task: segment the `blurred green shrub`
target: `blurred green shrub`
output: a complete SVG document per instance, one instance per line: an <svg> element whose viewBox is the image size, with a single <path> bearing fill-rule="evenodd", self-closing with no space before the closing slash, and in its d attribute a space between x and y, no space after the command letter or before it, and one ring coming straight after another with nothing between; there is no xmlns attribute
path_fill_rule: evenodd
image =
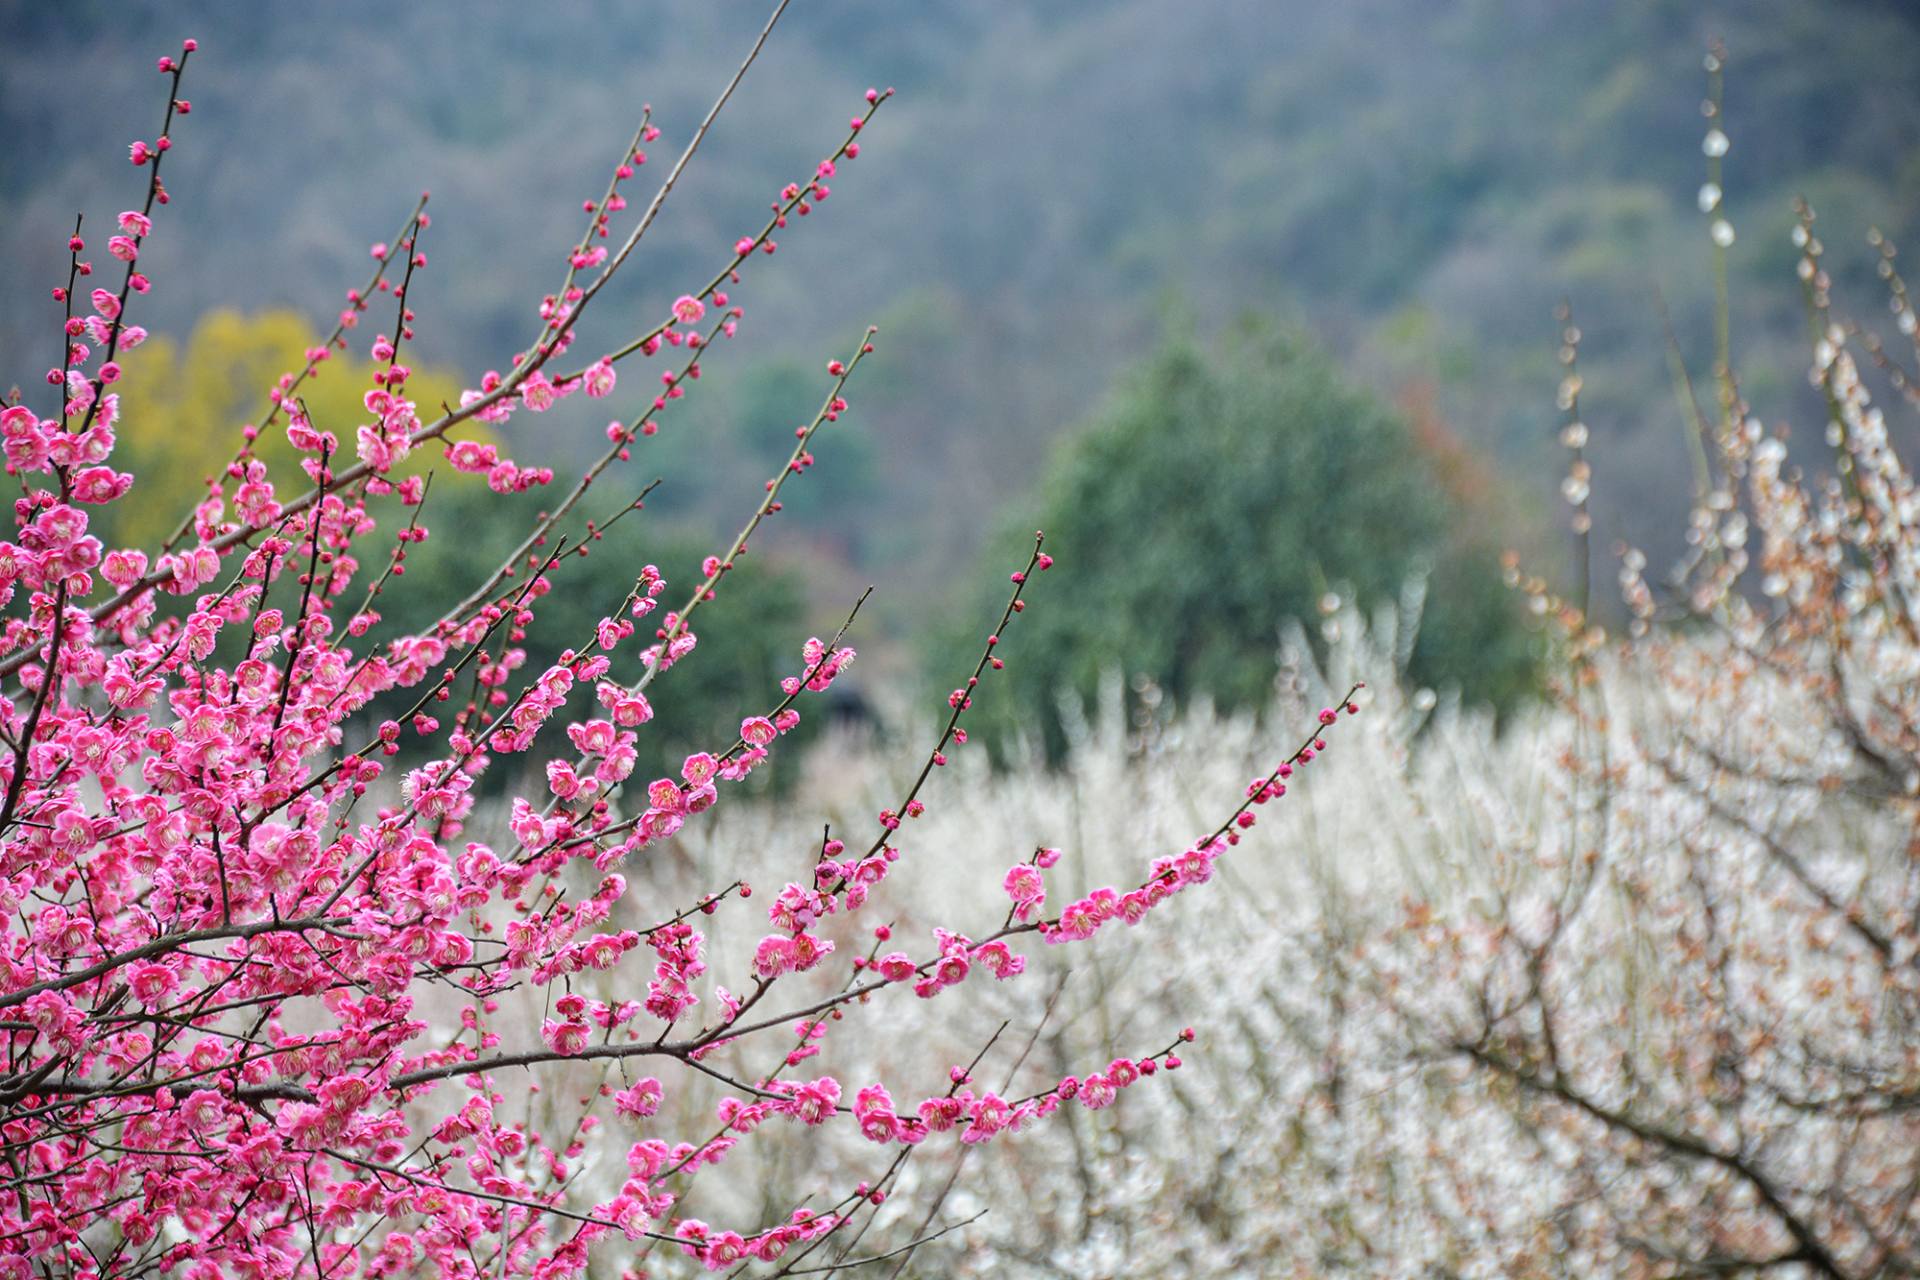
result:
<svg viewBox="0 0 1920 1280"><path fill-rule="evenodd" d="M1271 700L1280 629L1289 618L1314 623L1330 597L1351 597L1365 607L1401 600L1410 581L1426 583L1424 609L1406 673L1414 682L1458 690L1466 700L1508 709L1535 688L1537 641L1523 623L1519 600L1502 584L1497 536L1504 522L1498 481L1416 405L1413 424L1344 379L1333 361L1298 334L1249 320L1209 347L1190 337L1171 340L1120 387L1108 405L1058 449L1044 470L1038 497L989 546L995 568L1013 562L1035 526L1060 565L1030 592L1031 603L1002 649L1008 667L985 682L976 703L997 733L1038 728L1054 758L1066 745L1057 703L1063 693L1090 699L1103 673L1118 669L1136 689L1148 682L1178 702L1204 693L1226 708L1259 707ZM978 600L935 646L929 678L949 686L978 644L994 604Z"/></svg>

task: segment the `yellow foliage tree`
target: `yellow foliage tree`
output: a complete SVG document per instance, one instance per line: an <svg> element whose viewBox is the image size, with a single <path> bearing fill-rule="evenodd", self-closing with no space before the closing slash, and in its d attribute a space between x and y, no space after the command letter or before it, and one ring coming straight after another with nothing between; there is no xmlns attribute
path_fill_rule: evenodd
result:
<svg viewBox="0 0 1920 1280"><path fill-rule="evenodd" d="M268 394L282 374L301 369L321 339L304 317L287 309L253 315L219 309L200 319L185 345L158 335L126 357L114 463L139 477L132 501L112 504L110 528L102 533L113 544L153 549L170 535L240 448L245 424L260 422L270 407ZM337 349L299 389L315 424L341 438L343 450L351 450L355 428L369 418L361 400L376 370L372 362ZM284 415L255 442L254 451L284 494L304 489L295 451L283 435ZM416 368L407 385L424 418L434 417L441 403L456 404L462 384L451 371ZM440 448L428 447L407 460L400 473L424 472L440 461ZM440 465L435 485L478 480Z"/></svg>

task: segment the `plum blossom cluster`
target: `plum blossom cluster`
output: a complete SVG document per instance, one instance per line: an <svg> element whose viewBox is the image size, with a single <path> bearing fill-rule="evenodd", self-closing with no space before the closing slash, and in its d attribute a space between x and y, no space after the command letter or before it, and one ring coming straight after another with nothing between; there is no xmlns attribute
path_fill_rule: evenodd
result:
<svg viewBox="0 0 1920 1280"><path fill-rule="evenodd" d="M0 407L7 470L20 486L13 537L0 543L0 911L0 1026L8 1051L0 1076L0 1276L577 1276L602 1252L717 1269L828 1254L847 1262L913 1149L939 1133L970 1145L1049 1117L1070 1101L1100 1109L1138 1081L1180 1064L1172 1050L1122 1059L1023 1099L976 1087L955 1067L948 1092L896 1108L886 1087L788 1076L901 983L929 997L983 970L1010 982L1026 968L1017 937L1080 938L1090 913L1141 910L1205 874L1281 787L1270 776L1212 836L1154 868L1138 891L1089 899L1045 921L1043 883L1009 878L1017 918L967 934L936 926L931 951L854 954L846 924L907 858L902 825L926 813L925 783L967 739L961 719L1000 651L1032 575L1053 565L1040 538L916 782L879 814L864 853L829 835L764 904L771 932L746 949L719 946L708 917L748 914L753 886L714 865L692 901L662 902L648 875L664 848L760 767L856 659L841 633L796 644L797 664L740 719L737 738L687 753L676 775L635 782L641 736L655 731L655 682L699 655L694 620L815 458L816 436L840 419L875 330L827 365L822 400L734 540L683 576L652 565L549 665L529 667L526 642L605 525L641 510L646 489L581 536L582 501L612 486L742 323L748 264L776 252L775 234L821 207L889 92L871 91L841 140L648 329L563 370L595 301L621 275L721 108L730 84L644 205L627 195L661 133L648 114L621 152L527 344L446 407L413 398L414 282L427 269L425 196L347 298L331 336L263 393L270 408L160 547L106 546L92 516L105 503L162 500L113 467L122 356L140 344L141 253L171 195L160 176L181 118L190 40L158 64L167 86L161 132L130 146L145 200L114 220L100 287L81 223L66 244L59 364L47 370L48 397ZM423 454L504 494L557 483L551 469L521 464L473 430L574 398L621 403L601 454L552 500L515 551L431 626L403 633L378 607L432 527ZM792 1187L772 1217L713 1225L685 1208L690 1184L776 1115L810 1131L844 1126L888 1147L887 1161L848 1185ZM355 422L316 421L301 389L356 340L376 365ZM729 1090L712 1136L680 1135L675 1098L717 1079ZM610 1196L585 1194L574 1176L607 1147L623 1148L627 1174ZM545 1124L533 1112L597 1069L570 1116ZM256 448L273 431L297 460L277 471Z"/></svg>
<svg viewBox="0 0 1920 1280"><path fill-rule="evenodd" d="M1177 854L1155 858L1145 881L1126 892L1104 886L1066 905L1055 920L1034 923L1043 940L1052 944L1088 940L1111 920L1137 926L1151 910L1187 888L1211 880L1216 862L1258 821L1254 809L1286 795L1286 780L1329 748L1323 732L1313 735L1268 774L1247 784L1245 801L1212 835ZM1030 862L1010 868L1002 882L1013 903L1011 919L1026 920L1037 914L1046 897L1040 872L1058 860L1058 850L1039 849ZM1357 715L1360 707L1353 699L1366 685L1356 681L1340 703L1346 714ZM1340 714L1331 707L1317 713L1322 732L1337 723Z"/></svg>

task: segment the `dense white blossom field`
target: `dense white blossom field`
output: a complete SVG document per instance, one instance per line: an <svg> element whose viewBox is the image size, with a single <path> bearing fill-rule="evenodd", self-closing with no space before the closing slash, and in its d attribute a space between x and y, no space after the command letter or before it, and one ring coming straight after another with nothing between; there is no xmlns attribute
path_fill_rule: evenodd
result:
<svg viewBox="0 0 1920 1280"><path fill-rule="evenodd" d="M1206 708L1128 723L1116 689L1084 726L1063 772L956 766L912 831L913 865L888 881L875 909L897 936L924 933L930 919L997 921L1008 904L990 888L1036 835L1067 850L1051 879L1068 896L1137 876L1143 851L1184 847L1270 749L1272 726L1296 723L1363 671L1373 676L1363 709L1259 829L1215 865L1214 878L1120 936L1072 949L1034 947L1025 979L927 1000L889 988L860 1014L884 1031L821 1053L841 1078L940 1086L927 1062L972 1063L977 1088L1016 1097L1194 1026L1181 1066L982 1152L962 1143L918 1151L896 1179L898 1237L969 1222L915 1254L908 1275L1650 1275L1793 1265L1818 1274L1894 1274L1913 1257L1919 1063L1916 1059L1911 778L1889 774L1806 690L1728 642L1705 636L1594 655L1567 701L1504 726L1394 682L1396 619L1340 615L1323 662L1296 636L1274 705L1264 718L1219 718ZM679 842L689 886L705 864L748 865L750 880L777 882L820 838L773 805L734 807ZM691 1193L689 1206L742 1211L830 1154L840 1182L875 1174L877 1150L849 1129L826 1145L764 1131L740 1149L757 1176ZM900 753L867 736L823 743L810 762L808 793L835 797L829 816L853 822L897 792ZM1899 695L1872 676L1865 707ZM844 949L868 945L858 930L833 935Z"/></svg>

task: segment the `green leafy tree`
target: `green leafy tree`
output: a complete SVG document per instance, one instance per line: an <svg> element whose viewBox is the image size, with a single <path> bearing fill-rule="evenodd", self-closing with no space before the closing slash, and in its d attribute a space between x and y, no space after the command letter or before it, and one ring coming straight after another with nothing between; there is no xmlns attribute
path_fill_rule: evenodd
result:
<svg viewBox="0 0 1920 1280"><path fill-rule="evenodd" d="M1345 381L1332 360L1296 335L1249 321L1211 350L1192 339L1172 340L1123 386L1105 410L1063 445L1045 470L1038 502L993 549L1004 553L1037 524L1061 565L1036 596L1004 673L984 684L983 707L1001 729L1038 726L1054 753L1065 744L1056 704L1063 692L1090 698L1106 671L1146 678L1179 701L1202 693L1229 707L1258 707L1270 699L1279 631L1286 619L1313 619L1326 593L1350 596L1366 607L1400 598L1410 580L1424 577L1428 590L1410 671L1414 679L1499 707L1510 706L1533 686L1535 643L1501 578L1489 484L1464 454ZM944 645L947 667L970 639Z"/></svg>

